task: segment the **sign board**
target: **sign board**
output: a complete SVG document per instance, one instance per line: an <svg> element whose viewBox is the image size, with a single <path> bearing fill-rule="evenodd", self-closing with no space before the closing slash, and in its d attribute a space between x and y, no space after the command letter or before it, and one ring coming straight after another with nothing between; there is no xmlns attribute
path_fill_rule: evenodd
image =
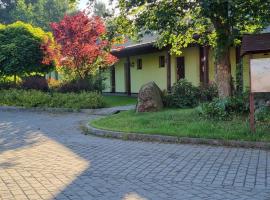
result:
<svg viewBox="0 0 270 200"><path fill-rule="evenodd" d="M252 93L261 92L270 92L270 58L261 58L259 59L251 59L250 62L250 67L251 91Z"/></svg>

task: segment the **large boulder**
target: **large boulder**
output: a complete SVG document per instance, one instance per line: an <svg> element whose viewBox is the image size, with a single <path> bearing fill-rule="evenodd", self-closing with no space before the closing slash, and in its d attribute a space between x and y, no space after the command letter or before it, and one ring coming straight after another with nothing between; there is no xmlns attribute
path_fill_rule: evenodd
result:
<svg viewBox="0 0 270 200"><path fill-rule="evenodd" d="M138 95L138 101L136 109L137 112L153 112L161 110L163 107L162 96L161 98L162 93L160 89L155 83L156 82L149 82L141 87L141 88Z"/></svg>

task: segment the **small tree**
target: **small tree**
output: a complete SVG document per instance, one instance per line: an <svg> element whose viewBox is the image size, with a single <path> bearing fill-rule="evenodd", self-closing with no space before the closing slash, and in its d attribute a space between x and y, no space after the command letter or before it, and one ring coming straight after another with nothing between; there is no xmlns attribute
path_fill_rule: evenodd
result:
<svg viewBox="0 0 270 200"><path fill-rule="evenodd" d="M41 28L36 28L28 24L21 22L17 22L9 25L0 25L0 72L2 75L9 76L14 75L23 76L28 75L32 73L40 73L44 74L54 69L57 63L58 49L56 44L53 39L52 34L45 32Z"/></svg>
<svg viewBox="0 0 270 200"><path fill-rule="evenodd" d="M111 65L118 60L110 52L110 42L106 38L106 29L104 24L100 17L92 16L94 17L88 17L84 12L80 12L76 14L71 16L65 16L63 20L58 23L52 23L51 26L53 30L54 35L57 41L61 46L61 53L62 57L61 62L62 66L67 68L73 70L80 79L83 79L91 75L96 73L97 70L101 68L105 68Z"/></svg>

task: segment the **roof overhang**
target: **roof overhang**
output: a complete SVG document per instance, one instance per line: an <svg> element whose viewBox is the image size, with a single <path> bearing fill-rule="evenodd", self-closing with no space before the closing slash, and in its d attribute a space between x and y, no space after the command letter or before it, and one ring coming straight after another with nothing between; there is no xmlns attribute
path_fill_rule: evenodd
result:
<svg viewBox="0 0 270 200"><path fill-rule="evenodd" d="M128 46L118 50L112 50L112 54L118 57L123 57L139 55L144 54L156 52L163 50L156 47L155 48L154 42L149 42L147 43L137 44Z"/></svg>
<svg viewBox="0 0 270 200"><path fill-rule="evenodd" d="M241 54L241 56L243 56L247 54L251 54L266 53L270 53L270 33L262 33L262 34L244 35L242 39Z"/></svg>

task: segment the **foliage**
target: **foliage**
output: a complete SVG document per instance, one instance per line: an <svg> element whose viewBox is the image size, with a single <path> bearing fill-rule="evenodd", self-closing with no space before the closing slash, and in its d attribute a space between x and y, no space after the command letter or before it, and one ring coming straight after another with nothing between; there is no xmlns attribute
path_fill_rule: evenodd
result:
<svg viewBox="0 0 270 200"><path fill-rule="evenodd" d="M243 62L241 59L241 62L237 64L236 69L236 92L237 94L241 94L242 93L244 89L243 80Z"/></svg>
<svg viewBox="0 0 270 200"><path fill-rule="evenodd" d="M225 98L217 98L215 99L211 102L201 104L197 109L197 110L203 117L211 119L222 120L231 120L235 114L243 114L248 113L249 109L249 102L247 93L238 96L234 96Z"/></svg>
<svg viewBox="0 0 270 200"><path fill-rule="evenodd" d="M42 28L45 30L50 30L49 23L53 21L58 21L63 18L64 14L75 11L76 1L60 0L18 0L14 1L8 0L0 0L7 6L3 7L0 6L0 22L5 24L12 23L18 21L23 21Z"/></svg>
<svg viewBox="0 0 270 200"><path fill-rule="evenodd" d="M0 74L9 76L12 75L17 75L21 76L30 74L31 73L46 73L50 71L54 68L57 63L58 49L56 44L54 41L52 34L45 32L41 29L22 22L17 22L12 24L0 27Z"/></svg>
<svg viewBox="0 0 270 200"><path fill-rule="evenodd" d="M16 88L17 86L18 85L14 84L14 81L8 80L8 81L1 79L0 82L0 89L5 89Z"/></svg>
<svg viewBox="0 0 270 200"><path fill-rule="evenodd" d="M211 101L216 98L218 97L218 92L216 84L212 83L211 83L207 85L201 85L199 86L199 90L200 100L203 101Z"/></svg>
<svg viewBox="0 0 270 200"><path fill-rule="evenodd" d="M46 108L50 107L63 108L81 109L92 108L100 108L105 106L104 101L101 95L97 93L93 92L71 93L66 94L58 93L47 93L35 90L20 90L13 89L9 90L0 90L0 105L5 106L12 106L35 107L42 107Z"/></svg>
<svg viewBox="0 0 270 200"><path fill-rule="evenodd" d="M95 120L96 121L91 121L91 125L95 127L108 130L121 131L129 133L133 133L156 134L180 137L205 138L231 140L264 141L270 142L270 124L258 124L256 134L249 134L250 130L248 121L248 117L236 116L230 121L215 121L208 119L201 118L198 114L195 109L168 109L160 112L142 113L137 113L134 111L121 112L118 114Z"/></svg>
<svg viewBox="0 0 270 200"><path fill-rule="evenodd" d="M103 89L105 89L104 80L104 79L102 76L98 75L91 75L93 76L89 76L84 79L77 79L66 82L64 82L59 86L58 91L61 92L76 92L87 91L91 91L102 92Z"/></svg>
<svg viewBox="0 0 270 200"><path fill-rule="evenodd" d="M230 116L228 112L226 111L226 107L228 103L228 99L218 99L218 98L213 101L208 103L204 103L200 105L197 109L198 112L204 117L208 119L224 120L228 120L228 119Z"/></svg>
<svg viewBox="0 0 270 200"><path fill-rule="evenodd" d="M44 91L48 91L49 89L48 83L46 79L44 78L46 77L39 76L35 75L37 76L31 76L27 77L22 80L21 86L23 89L27 89L27 90L31 89Z"/></svg>
<svg viewBox="0 0 270 200"><path fill-rule="evenodd" d="M12 22L12 18L10 14L13 9L15 8L16 4L17 3L13 0L0 0L0 23L5 23L3 24L10 23Z"/></svg>
<svg viewBox="0 0 270 200"><path fill-rule="evenodd" d="M185 108L189 108L194 107L198 104L199 96L199 92L198 88L192 85L191 83L184 79L182 79L178 81L173 85L171 94L168 94L164 96L164 101L166 106L168 107Z"/></svg>
<svg viewBox="0 0 270 200"><path fill-rule="evenodd" d="M163 95L163 101L166 107L185 108L192 108L196 106L201 102L207 102L211 101L217 97L218 95L217 88L215 84L211 83L207 85L201 85L198 87L192 85L192 83L184 79L180 79L182 80L177 81L172 88L172 90L169 94L165 92Z"/></svg>
<svg viewBox="0 0 270 200"><path fill-rule="evenodd" d="M181 50L191 44L198 43L204 45L209 45L214 49L216 68L216 80L220 97L230 96L231 92L231 80L230 67L229 50L231 46L235 46L240 44L241 36L246 33L255 33L260 31L270 24L270 14L269 9L270 5L270 1L260 0L236 0L232 1L212 0L199 0L195 1L185 0L180 1L156 0L119 0L120 15L115 20L121 28L118 29L125 33L134 37L142 35L148 31L156 33L159 37L156 45L161 48L167 46L171 46L171 52L178 55L182 53Z"/></svg>
<svg viewBox="0 0 270 200"><path fill-rule="evenodd" d="M53 78L48 78L47 80L49 88L51 91L55 91L56 90L60 87L61 81L57 80Z"/></svg>
<svg viewBox="0 0 270 200"><path fill-rule="evenodd" d="M97 17L89 17L83 12L78 12L77 14L70 16L65 16L63 20L58 23L52 23L51 27L52 27L54 35L58 43L62 46L61 50L62 58L62 65L74 71L77 76L81 79L83 79L90 75L95 74L99 69L104 68L111 65L118 60L110 52L110 42L104 38L106 31L105 25L101 18Z"/></svg>
<svg viewBox="0 0 270 200"><path fill-rule="evenodd" d="M110 13L110 12L106 6L107 5L103 2L99 1L95 1L94 4L94 15L101 17L105 17L111 14Z"/></svg>
<svg viewBox="0 0 270 200"><path fill-rule="evenodd" d="M256 109L255 114L255 120L261 122L268 122L269 124L270 120L270 107L264 106L259 107L261 108Z"/></svg>

